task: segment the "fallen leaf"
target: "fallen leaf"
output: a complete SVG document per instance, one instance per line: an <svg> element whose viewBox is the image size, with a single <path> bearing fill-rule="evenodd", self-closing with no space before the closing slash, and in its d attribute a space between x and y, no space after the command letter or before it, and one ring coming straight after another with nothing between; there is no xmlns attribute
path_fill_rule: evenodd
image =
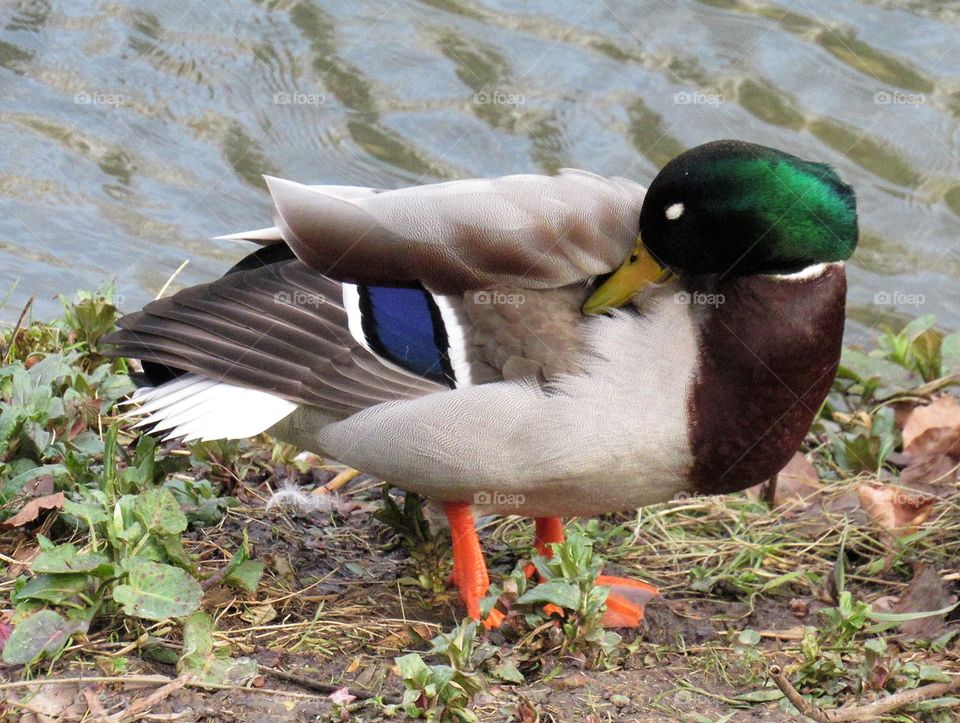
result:
<svg viewBox="0 0 960 723"><path fill-rule="evenodd" d="M43 475L24 486L19 494L30 497L41 497L50 495L54 493L54 479L53 475Z"/></svg>
<svg viewBox="0 0 960 723"><path fill-rule="evenodd" d="M335 705L343 706L348 705L356 700L356 696L349 693L349 689L347 687L343 687L336 690L328 696L330 701Z"/></svg>
<svg viewBox="0 0 960 723"><path fill-rule="evenodd" d="M938 571L932 565L920 564L916 569L913 579L892 609L896 613L926 612L945 608L957 602L957 596L950 594ZM942 615L909 621L899 624L899 631L911 638L934 639L942 629L946 613Z"/></svg>
<svg viewBox="0 0 960 723"><path fill-rule="evenodd" d="M809 504L822 487L817 470L802 452L797 452L782 470L777 474L773 503L775 507L790 503L798 503ZM762 483L747 490L747 496L754 500L760 499L763 493L763 487L768 483Z"/></svg>
<svg viewBox="0 0 960 723"><path fill-rule="evenodd" d="M960 455L960 403L953 395L945 395L936 399L928 405L915 408L907 417L903 427L904 452L911 455L922 455L936 453L944 453Z"/></svg>
<svg viewBox="0 0 960 723"><path fill-rule="evenodd" d="M860 484L857 488L860 504L870 520L884 531L900 536L908 534L918 528L929 516L936 501L935 497L904 488L887 485L868 484Z"/></svg>
<svg viewBox="0 0 960 723"><path fill-rule="evenodd" d="M520 723L536 723L540 719L536 706L521 695L519 700L516 705L516 715Z"/></svg>
<svg viewBox="0 0 960 723"><path fill-rule="evenodd" d="M16 514L3 522L3 526L8 527L21 527L29 523L34 521L39 517L41 510L62 509L65 499L63 492L36 498L31 500Z"/></svg>
<svg viewBox="0 0 960 723"><path fill-rule="evenodd" d="M40 547L34 544L28 544L17 547L10 556L15 562L11 562L8 566L6 572L7 576L11 579L15 579L29 569L31 562L40 554Z"/></svg>
<svg viewBox="0 0 960 723"><path fill-rule="evenodd" d="M399 650L410 647L411 645L420 643L433 637L434 631L429 625L414 623L407 628L390 634L385 637L377 643L377 647L389 650Z"/></svg>
<svg viewBox="0 0 960 723"><path fill-rule="evenodd" d="M928 485L949 484L956 482L957 478L958 463L953 456L942 453L933 453L920 456L914 456L907 467L900 474L900 484L907 486L922 484Z"/></svg>
<svg viewBox="0 0 960 723"><path fill-rule="evenodd" d="M42 686L30 700L30 705L33 713L43 716L48 716L55 720L63 720L69 717L73 717L70 713L78 713L77 719L86 712L87 707L85 702L80 697L80 690L79 685L66 684Z"/></svg>
<svg viewBox="0 0 960 723"><path fill-rule="evenodd" d="M582 674L573 674L554 679L549 685L556 690L569 690L583 687L593 682L591 678Z"/></svg>
<svg viewBox="0 0 960 723"><path fill-rule="evenodd" d="M876 599L871 604L872 609L876 612L889 613L894 612L894 608L899 601L899 597L895 595L887 595Z"/></svg>
<svg viewBox="0 0 960 723"><path fill-rule="evenodd" d="M259 605L252 605L246 608L241 614L241 619L255 626L264 625L272 621L277 618L278 614L273 605L267 603Z"/></svg>

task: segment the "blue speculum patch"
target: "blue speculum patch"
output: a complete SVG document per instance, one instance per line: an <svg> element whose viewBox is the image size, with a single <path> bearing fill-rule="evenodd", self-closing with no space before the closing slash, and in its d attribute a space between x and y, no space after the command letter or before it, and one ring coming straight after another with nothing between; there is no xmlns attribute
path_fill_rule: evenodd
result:
<svg viewBox="0 0 960 723"><path fill-rule="evenodd" d="M454 377L449 359L447 334L438 308L433 298L422 286L390 287L366 286L358 286L363 333L368 343L377 354L403 368L424 377L450 386L454 386Z"/></svg>

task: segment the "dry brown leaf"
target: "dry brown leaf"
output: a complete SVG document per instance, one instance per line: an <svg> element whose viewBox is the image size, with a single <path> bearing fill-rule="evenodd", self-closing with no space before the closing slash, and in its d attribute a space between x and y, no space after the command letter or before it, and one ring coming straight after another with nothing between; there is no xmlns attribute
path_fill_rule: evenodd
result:
<svg viewBox="0 0 960 723"><path fill-rule="evenodd" d="M65 684L41 686L29 700L30 712L40 720L66 720L72 718L78 720L86 713L87 709L86 703L80 695L79 685Z"/></svg>
<svg viewBox="0 0 960 723"><path fill-rule="evenodd" d="M901 472L900 483L905 486L911 486L921 484L930 485L949 484L957 481L958 462L952 456L940 453L935 453L913 457L909 465Z"/></svg>
<svg viewBox="0 0 960 723"><path fill-rule="evenodd" d="M953 395L945 395L936 399L928 405L914 408L907 417L903 427L904 452L911 455L922 455L938 453L960 454L960 403Z"/></svg>
<svg viewBox="0 0 960 723"><path fill-rule="evenodd" d="M593 679L581 673L576 673L556 678L548 684L556 690L570 690L583 687L593 682Z"/></svg>
<svg viewBox="0 0 960 723"><path fill-rule="evenodd" d="M857 488L860 504L870 520L883 530L899 536L906 535L918 528L929 516L936 501L935 497L904 488L887 485L868 484L860 484Z"/></svg>
<svg viewBox="0 0 960 723"><path fill-rule="evenodd" d="M40 497L50 495L54 493L54 479L53 475L44 475L24 485L19 495L26 497Z"/></svg>
<svg viewBox="0 0 960 723"><path fill-rule="evenodd" d="M791 612L795 617L802 618L808 616L810 604L808 600L798 598L794 598L789 601L789 605Z"/></svg>
<svg viewBox="0 0 960 723"><path fill-rule="evenodd" d="M385 636L377 645L377 647L392 650L400 650L411 647L410 646L424 640L428 640L433 637L434 631L426 624L412 623L408 629L398 631Z"/></svg>
<svg viewBox="0 0 960 723"><path fill-rule="evenodd" d="M803 453L797 452L778 474L774 494L774 506L780 506L789 503L801 502L809 504L822 487L816 468L806 457ZM761 498L766 482L747 489L747 496L751 499L756 500Z"/></svg>
<svg viewBox="0 0 960 723"><path fill-rule="evenodd" d="M945 584L937 570L931 565L922 564L917 566L913 579L892 609L894 613L902 613L926 612L943 609L957 602L957 596L949 594ZM944 624L946 613L943 615L904 622L899 625L900 631L911 638L933 639L939 634Z"/></svg>
<svg viewBox="0 0 960 723"><path fill-rule="evenodd" d="M63 492L35 498L31 500L15 515L2 522L4 527L21 527L29 523L34 521L39 517L41 510L62 509L65 499Z"/></svg>
<svg viewBox="0 0 960 723"><path fill-rule="evenodd" d="M15 579L20 575L26 572L33 560L40 552L39 546L31 543L18 546L9 556L16 561L9 563L6 572L7 576L11 579Z"/></svg>

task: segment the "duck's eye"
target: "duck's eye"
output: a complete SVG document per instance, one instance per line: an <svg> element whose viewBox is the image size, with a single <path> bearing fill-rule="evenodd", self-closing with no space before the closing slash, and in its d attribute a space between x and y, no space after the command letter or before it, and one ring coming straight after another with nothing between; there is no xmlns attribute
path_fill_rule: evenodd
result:
<svg viewBox="0 0 960 723"><path fill-rule="evenodd" d="M681 217L685 209L683 203L678 202L668 206L665 210L665 215L668 220L676 220Z"/></svg>

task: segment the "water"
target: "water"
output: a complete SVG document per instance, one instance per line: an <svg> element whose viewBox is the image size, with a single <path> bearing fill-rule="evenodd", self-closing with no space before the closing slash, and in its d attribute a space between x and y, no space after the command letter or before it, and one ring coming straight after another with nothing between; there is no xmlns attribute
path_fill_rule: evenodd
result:
<svg viewBox="0 0 960 723"><path fill-rule="evenodd" d="M206 240L217 234L267 225L268 198L259 175L266 172L302 181L392 187L462 177L551 171L567 165L648 182L662 164L687 147L721 137L743 138L832 163L858 191L863 239L851 266L850 329L859 334L881 323L934 312L943 328L960 329L960 233L960 126L960 2L872 0L714 0L651 3L611 0L326 2L321 0L112 2L85 0L3 0L0 11L0 319L12 321L31 294L39 319L57 312L56 297L115 277L123 309L132 310L153 298L179 265L190 260L171 288L212 279L245 252L242 245Z"/></svg>

